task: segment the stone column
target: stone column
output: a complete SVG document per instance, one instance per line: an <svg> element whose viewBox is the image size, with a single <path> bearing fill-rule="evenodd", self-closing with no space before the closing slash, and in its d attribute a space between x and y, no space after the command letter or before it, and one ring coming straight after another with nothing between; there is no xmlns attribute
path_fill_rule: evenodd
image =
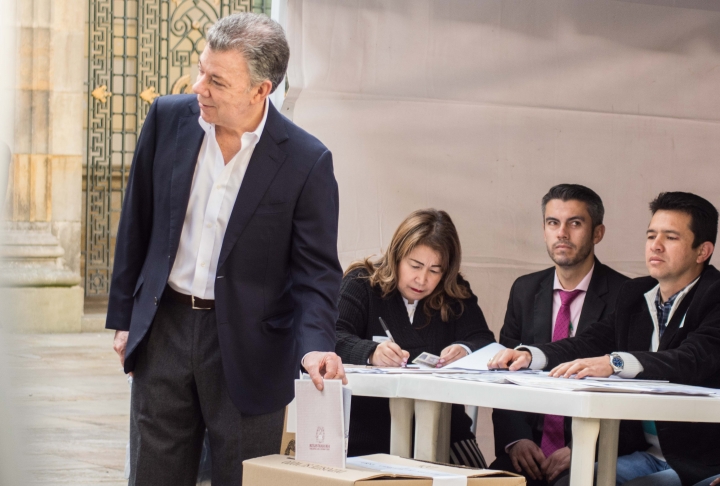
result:
<svg viewBox="0 0 720 486"><path fill-rule="evenodd" d="M15 88L16 41L17 27L15 20L15 0L0 0L0 55L0 59L5 67L4 75L0 77L0 106L4 107L0 112L0 215L6 199L7 185L7 179L12 152L14 145L14 113L16 93Z"/></svg>
<svg viewBox="0 0 720 486"><path fill-rule="evenodd" d="M2 283L12 300L15 314L12 319L21 330L48 332L80 331L83 303L80 273L83 127L84 36L86 0L23 0L16 3L19 29L16 83L15 130L14 144L4 216L4 241L0 249L4 258L0 272Z"/></svg>

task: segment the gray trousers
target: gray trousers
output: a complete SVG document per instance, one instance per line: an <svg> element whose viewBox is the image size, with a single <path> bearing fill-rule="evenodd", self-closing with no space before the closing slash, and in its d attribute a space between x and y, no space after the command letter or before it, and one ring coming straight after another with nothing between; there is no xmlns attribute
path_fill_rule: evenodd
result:
<svg viewBox="0 0 720 486"><path fill-rule="evenodd" d="M146 486L195 486L205 427L209 434L212 463L212 486L242 485L242 461L250 458L279 453L285 409L262 415L252 416L241 414L229 398L223 370L214 310L193 310L187 306L171 302L162 302L150 330L138 349L131 396L130 437L131 467L129 485Z"/></svg>

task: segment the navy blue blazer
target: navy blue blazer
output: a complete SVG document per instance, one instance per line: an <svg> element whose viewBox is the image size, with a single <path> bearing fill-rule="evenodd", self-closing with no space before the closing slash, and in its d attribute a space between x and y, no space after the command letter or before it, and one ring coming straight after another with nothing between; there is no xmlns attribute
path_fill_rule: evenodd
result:
<svg viewBox="0 0 720 486"><path fill-rule="evenodd" d="M279 410L292 400L301 357L309 351L334 351L338 296L342 273L337 254L337 236L339 197L330 152L323 144L285 118L270 104L266 124L251 158L228 223L219 258L215 285L216 315L222 359L230 397L242 413L261 414ZM205 134L198 122L199 108L195 95L175 95L156 98L145 120L133 160L119 225L106 328L129 331L124 371L133 372L136 351L152 323L176 257L199 151Z"/></svg>

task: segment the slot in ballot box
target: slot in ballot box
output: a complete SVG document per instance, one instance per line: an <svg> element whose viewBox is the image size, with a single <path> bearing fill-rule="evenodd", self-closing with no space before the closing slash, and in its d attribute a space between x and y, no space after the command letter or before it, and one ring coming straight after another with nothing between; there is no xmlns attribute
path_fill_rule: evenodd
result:
<svg viewBox="0 0 720 486"><path fill-rule="evenodd" d="M282 485L305 486L327 486L374 485L386 484L394 486L518 486L527 484L523 477L508 472L451 466L402 458L385 454L377 454L352 458L348 458L346 468L336 468L295 460L292 456L273 455L247 460L243 462L243 486L271 486Z"/></svg>

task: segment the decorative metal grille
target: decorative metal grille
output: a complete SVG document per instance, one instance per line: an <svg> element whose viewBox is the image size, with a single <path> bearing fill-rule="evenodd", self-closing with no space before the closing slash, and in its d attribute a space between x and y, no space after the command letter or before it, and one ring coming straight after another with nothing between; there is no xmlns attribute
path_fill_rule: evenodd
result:
<svg viewBox="0 0 720 486"><path fill-rule="evenodd" d="M190 92L199 56L204 47L206 30L219 18L235 12L248 11L270 14L270 0L90 0L89 9L88 95L85 232L85 296L103 296L109 293L116 234L125 189L136 141L143 121L154 98L164 94Z"/></svg>

